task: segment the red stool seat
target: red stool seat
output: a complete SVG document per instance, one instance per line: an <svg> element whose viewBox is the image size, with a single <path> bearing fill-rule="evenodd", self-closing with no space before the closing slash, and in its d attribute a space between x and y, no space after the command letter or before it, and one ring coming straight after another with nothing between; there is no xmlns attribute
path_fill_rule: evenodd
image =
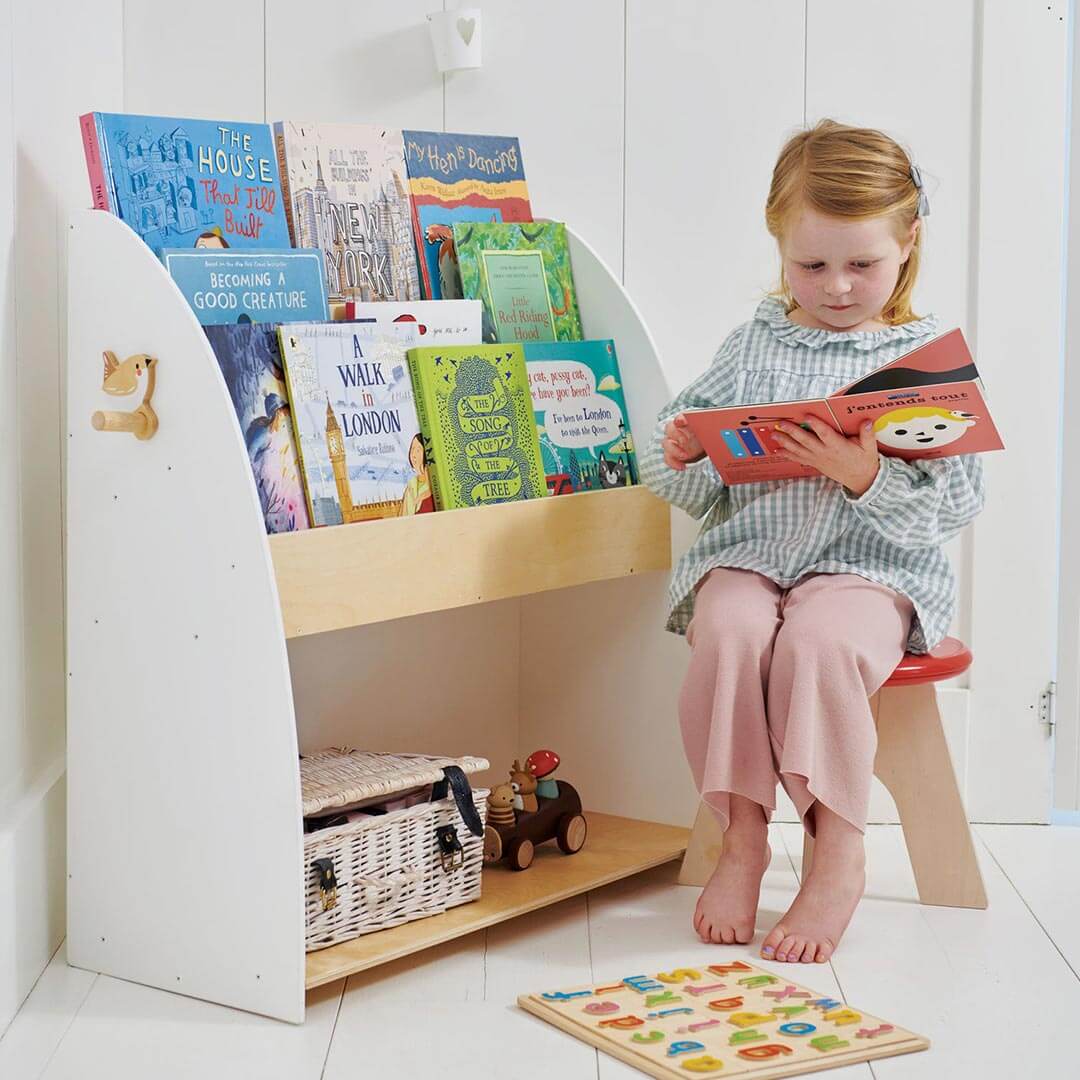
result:
<svg viewBox="0 0 1080 1080"><path fill-rule="evenodd" d="M884 685L889 686L910 685L939 681L957 676L966 670L971 665L973 658L971 651L958 639L948 636L927 654L916 654L906 653Z"/></svg>

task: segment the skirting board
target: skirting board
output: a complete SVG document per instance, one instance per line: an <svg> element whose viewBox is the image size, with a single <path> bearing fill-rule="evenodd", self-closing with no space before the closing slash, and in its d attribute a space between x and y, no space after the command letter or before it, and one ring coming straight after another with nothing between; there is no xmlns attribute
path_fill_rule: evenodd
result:
<svg viewBox="0 0 1080 1080"><path fill-rule="evenodd" d="M65 858L66 822L66 780L62 758L51 765L21 799L8 819L0 823L0 1035L4 1032L64 938L66 921Z"/></svg>
<svg viewBox="0 0 1080 1080"><path fill-rule="evenodd" d="M966 802L967 788L967 749L970 695L965 687L945 687L937 690L938 703L946 738L957 775L961 793ZM892 798L876 776L873 781L868 818L868 824L899 824L899 818ZM772 821L798 823L800 819L793 805L783 789L777 786L777 808Z"/></svg>

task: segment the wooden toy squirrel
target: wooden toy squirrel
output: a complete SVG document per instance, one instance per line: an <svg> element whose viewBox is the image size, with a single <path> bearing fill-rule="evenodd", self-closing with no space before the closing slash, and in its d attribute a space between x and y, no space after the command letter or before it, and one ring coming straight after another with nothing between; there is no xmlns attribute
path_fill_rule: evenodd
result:
<svg viewBox="0 0 1080 1080"><path fill-rule="evenodd" d="M513 809L531 812L538 811L537 792L537 782L535 776L525 768L515 759L510 771L511 785L514 792Z"/></svg>

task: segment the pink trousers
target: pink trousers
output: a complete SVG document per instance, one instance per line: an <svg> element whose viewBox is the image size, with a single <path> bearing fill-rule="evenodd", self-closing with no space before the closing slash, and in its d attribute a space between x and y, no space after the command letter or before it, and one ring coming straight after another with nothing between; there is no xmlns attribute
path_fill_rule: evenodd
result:
<svg viewBox="0 0 1080 1080"><path fill-rule="evenodd" d="M757 572L723 568L710 571L698 585L693 617L686 633L692 655L679 700L679 720L686 753L697 788L726 831L730 821L730 796L733 792L761 805L768 820L775 809L776 782L779 778L811 836L816 834L811 808L816 800L865 832L877 737L868 699L892 673L905 651L913 610L909 600L891 589L855 575L814 574L785 590Z"/></svg>

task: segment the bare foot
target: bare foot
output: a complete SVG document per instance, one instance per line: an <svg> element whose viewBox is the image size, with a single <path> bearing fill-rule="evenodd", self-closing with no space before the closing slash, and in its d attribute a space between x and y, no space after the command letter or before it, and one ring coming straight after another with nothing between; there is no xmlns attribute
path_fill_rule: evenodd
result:
<svg viewBox="0 0 1080 1080"><path fill-rule="evenodd" d="M865 888L865 855L861 845L826 854L821 852L819 844L815 851L811 869L791 907L767 936L762 944L761 955L765 959L790 962L826 962L835 950L855 910Z"/></svg>
<svg viewBox="0 0 1080 1080"><path fill-rule="evenodd" d="M714 872L705 886L697 904L693 919L693 927L703 942L729 944L750 942L755 934L757 908L762 878L770 863L771 850L762 833L762 837L728 841L725 835L725 845Z"/></svg>

